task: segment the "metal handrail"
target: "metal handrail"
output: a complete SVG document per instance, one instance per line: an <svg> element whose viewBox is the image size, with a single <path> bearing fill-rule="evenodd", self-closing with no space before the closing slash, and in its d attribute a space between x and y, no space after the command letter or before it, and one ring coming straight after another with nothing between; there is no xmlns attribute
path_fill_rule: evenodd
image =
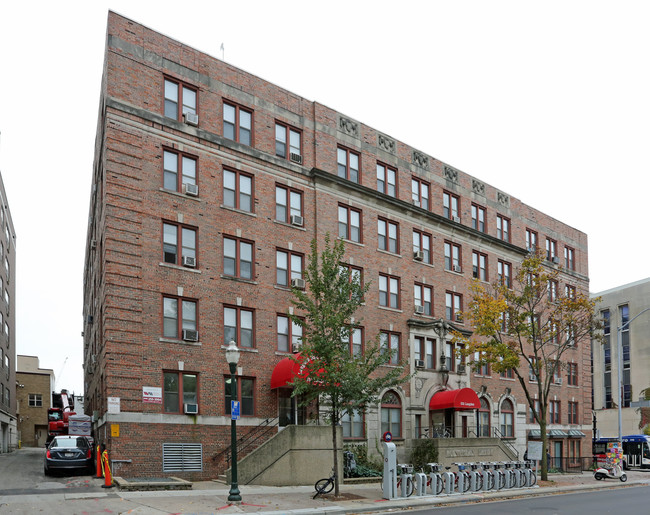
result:
<svg viewBox="0 0 650 515"><path fill-rule="evenodd" d="M493 432L494 436L500 439L501 441L512 454L511 458L516 460L519 457L517 449L510 443L497 427L493 427Z"/></svg>
<svg viewBox="0 0 650 515"><path fill-rule="evenodd" d="M279 421L279 417L267 418L251 431L247 433L237 440L237 452L242 451L252 446L256 442L268 434L273 428L278 426ZM212 460L217 461L225 456L227 464L229 464L231 460L231 447L229 446L212 456Z"/></svg>

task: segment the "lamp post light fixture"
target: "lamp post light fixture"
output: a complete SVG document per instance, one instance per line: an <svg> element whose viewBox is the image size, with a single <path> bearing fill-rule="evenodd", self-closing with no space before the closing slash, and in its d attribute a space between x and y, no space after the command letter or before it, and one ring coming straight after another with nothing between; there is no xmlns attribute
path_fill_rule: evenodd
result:
<svg viewBox="0 0 650 515"><path fill-rule="evenodd" d="M228 498L228 503L238 503L242 500L238 486L237 469L237 449L236 420L235 413L233 413L233 401L237 401L237 391L236 378L237 366L240 356L240 352L236 344L232 339L225 351L227 361L229 365L231 376L230 380L231 396L231 457L232 461L231 470L231 485Z"/></svg>

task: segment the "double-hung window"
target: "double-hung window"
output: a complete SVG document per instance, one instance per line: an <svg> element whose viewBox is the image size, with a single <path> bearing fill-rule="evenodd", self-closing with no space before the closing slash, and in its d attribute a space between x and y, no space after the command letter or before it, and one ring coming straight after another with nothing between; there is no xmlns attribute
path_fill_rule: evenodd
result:
<svg viewBox="0 0 650 515"><path fill-rule="evenodd" d="M240 403L240 416L253 416L255 413L255 381L253 378L243 377L236 377L236 382L237 398ZM232 390L231 383L231 376L226 376L224 379L225 405L224 404L226 416L231 414L231 402L232 398L231 394Z"/></svg>
<svg viewBox="0 0 650 515"><path fill-rule="evenodd" d="M164 84L164 113L166 117L175 119L182 122L184 113L197 114L197 90L194 88L170 79L165 79Z"/></svg>
<svg viewBox="0 0 650 515"><path fill-rule="evenodd" d="M275 130L275 151L277 156L299 163L302 163L301 141L301 132L294 128L276 121Z"/></svg>
<svg viewBox="0 0 650 515"><path fill-rule="evenodd" d="M230 341L235 341L238 346L244 348L254 348L254 310L237 306L224 306L224 345L228 345Z"/></svg>
<svg viewBox="0 0 650 515"><path fill-rule="evenodd" d="M358 153L343 147L339 147L337 150L337 170L338 176L356 183L360 183L360 157Z"/></svg>
<svg viewBox="0 0 650 515"><path fill-rule="evenodd" d="M364 413L360 410L353 410L351 414L345 411L341 416L341 426L342 424L343 437L347 439L359 439L363 438L365 434L364 427Z"/></svg>
<svg viewBox="0 0 650 515"><path fill-rule="evenodd" d="M551 400L549 403L549 423L554 424L559 424L561 419L560 414L560 400Z"/></svg>
<svg viewBox="0 0 650 515"><path fill-rule="evenodd" d="M512 403L509 399L505 399L501 404L500 413L500 424L501 432L502 436L510 438L514 437L514 408Z"/></svg>
<svg viewBox="0 0 650 515"><path fill-rule="evenodd" d="M549 302L554 302L557 300L558 292L558 282L555 280L550 279L549 278L547 287L548 291L548 298Z"/></svg>
<svg viewBox="0 0 650 515"><path fill-rule="evenodd" d="M575 253L574 249L570 247L566 246L565 245L564 251L565 263L565 267L570 270L575 270L575 258L574 260Z"/></svg>
<svg viewBox="0 0 650 515"><path fill-rule="evenodd" d="M197 325L198 309L196 300L172 296L163 296L163 337L168 338L177 338L187 333L184 331L197 331ZM196 338L187 338L191 340Z"/></svg>
<svg viewBox="0 0 650 515"><path fill-rule="evenodd" d="M361 211L344 205L338 205L338 229L339 237L343 239L359 243L361 243L362 239Z"/></svg>
<svg viewBox="0 0 650 515"><path fill-rule="evenodd" d="M276 185L276 210L275 214L276 220L287 223L291 223L295 225L303 225L302 220L302 192L291 188L279 185Z"/></svg>
<svg viewBox="0 0 650 515"><path fill-rule="evenodd" d="M445 297L446 315L446 319L457 322L462 322L462 295L458 293L447 291Z"/></svg>
<svg viewBox="0 0 650 515"><path fill-rule="evenodd" d="M460 223L460 206L459 208L460 200L457 195L447 192L443 192L443 215L444 217L455 221Z"/></svg>
<svg viewBox="0 0 650 515"><path fill-rule="evenodd" d="M574 386L578 386L578 365L575 363L567 363L567 381L568 385Z"/></svg>
<svg viewBox="0 0 650 515"><path fill-rule="evenodd" d="M190 373L175 371L173 372L164 372L163 405L165 413L184 413L184 404L194 404L198 405L198 375L195 373Z"/></svg>
<svg viewBox="0 0 650 515"><path fill-rule="evenodd" d="M557 258L557 243L556 241L552 239L547 237L546 240L546 248L547 260L551 261L555 261Z"/></svg>
<svg viewBox="0 0 650 515"><path fill-rule="evenodd" d="M380 347L382 351L387 357L387 363L393 365L398 365L400 358L400 334L395 332L387 331L380 331Z"/></svg>
<svg viewBox="0 0 650 515"><path fill-rule="evenodd" d="M473 264L473 277L482 281L488 281L487 262L488 260L487 255L473 250L472 256Z"/></svg>
<svg viewBox="0 0 650 515"><path fill-rule="evenodd" d="M430 188L430 184L416 177L412 177L412 201L415 206L420 207L424 209L429 210Z"/></svg>
<svg viewBox="0 0 650 515"><path fill-rule="evenodd" d="M471 206L472 228L481 232L486 232L486 208L473 204Z"/></svg>
<svg viewBox="0 0 650 515"><path fill-rule="evenodd" d="M573 401L569 401L568 404L568 423L571 424L579 424L578 415L578 402Z"/></svg>
<svg viewBox="0 0 650 515"><path fill-rule="evenodd" d="M497 227L497 238L510 243L510 219L507 218L501 215L497 215L496 221Z"/></svg>
<svg viewBox="0 0 650 515"><path fill-rule="evenodd" d="M529 252L536 251L538 238L537 232L527 228L526 231L526 247Z"/></svg>
<svg viewBox="0 0 650 515"><path fill-rule="evenodd" d="M400 279L397 277L379 273L379 302L380 306L388 307L396 309L400 309Z"/></svg>
<svg viewBox="0 0 650 515"><path fill-rule="evenodd" d="M396 197L397 179L397 170L381 163L377 163L377 167L376 171L377 175L377 190L392 197Z"/></svg>
<svg viewBox="0 0 650 515"><path fill-rule="evenodd" d="M399 253L399 235L398 224L387 220L383 218L378 218L378 246L380 250L384 250L395 254Z"/></svg>
<svg viewBox="0 0 650 515"><path fill-rule="evenodd" d="M413 229L413 245L414 259L421 261L424 263L431 264L431 247L432 235L416 229Z"/></svg>
<svg viewBox="0 0 650 515"><path fill-rule="evenodd" d="M302 279L303 263L303 256L304 255L285 250L276 250L276 283L279 285L289 287L294 279Z"/></svg>
<svg viewBox="0 0 650 515"><path fill-rule="evenodd" d="M452 242L444 241L444 247L445 269L460 273L462 272L461 263L461 246Z"/></svg>
<svg viewBox="0 0 650 515"><path fill-rule="evenodd" d="M229 170L224 168L223 175L223 201L225 206L247 212L253 212L253 195L254 181L253 176L239 171Z"/></svg>
<svg viewBox="0 0 650 515"><path fill-rule="evenodd" d="M435 343L435 339L418 336L415 339L414 351L416 360L423 360L424 368L431 370L435 369L436 365Z"/></svg>
<svg viewBox="0 0 650 515"><path fill-rule="evenodd" d="M168 222L163 222L163 258L165 263L195 267L196 263L197 239L197 232L195 228L179 224Z"/></svg>
<svg viewBox="0 0 650 515"><path fill-rule="evenodd" d="M360 327L349 328L349 332L346 338L342 338L343 343L349 346L349 351L351 356L361 356L363 353L363 329Z"/></svg>
<svg viewBox="0 0 650 515"><path fill-rule="evenodd" d="M566 284L565 287L565 297L571 299L575 299L576 295L576 287L572 285Z"/></svg>
<svg viewBox="0 0 650 515"><path fill-rule="evenodd" d="M187 185L197 186L197 159L185 154L168 150L163 150L163 185L164 189L178 192L182 192Z"/></svg>
<svg viewBox="0 0 650 515"><path fill-rule="evenodd" d="M497 267L497 273L498 279L506 288L511 288L512 284L512 267L511 263L502 260L498 260Z"/></svg>
<svg viewBox="0 0 650 515"><path fill-rule="evenodd" d="M394 391L389 391L382 397L381 404L381 433L384 434L389 431L394 438L402 438L401 423L401 414L402 408L399 396Z"/></svg>
<svg viewBox="0 0 650 515"><path fill-rule="evenodd" d="M433 297L433 287L431 286L418 283L415 283L414 288L414 295L415 305L416 311L420 310L422 314L430 316L433 315L432 301Z"/></svg>
<svg viewBox="0 0 650 515"><path fill-rule="evenodd" d="M252 280L254 275L253 262L254 264L253 255L254 246L253 242L230 236L224 236L224 276L234 277L248 280Z"/></svg>
<svg viewBox="0 0 650 515"><path fill-rule="evenodd" d="M224 103L223 110L224 137L237 142L250 146L252 143L252 120L253 116L252 111L246 109L236 104Z"/></svg>
<svg viewBox="0 0 650 515"><path fill-rule="evenodd" d="M281 352L290 352L300 347L302 340L302 326L299 324L293 321L286 315L277 315L277 350Z"/></svg>

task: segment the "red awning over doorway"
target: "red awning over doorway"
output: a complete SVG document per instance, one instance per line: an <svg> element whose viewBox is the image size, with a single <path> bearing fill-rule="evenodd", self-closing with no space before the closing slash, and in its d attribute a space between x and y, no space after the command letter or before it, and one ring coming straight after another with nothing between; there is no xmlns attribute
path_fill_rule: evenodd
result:
<svg viewBox="0 0 650 515"><path fill-rule="evenodd" d="M307 378L311 375L315 376L314 382L318 383L318 376L322 373L322 369L314 373L310 369L310 360L304 362L304 358L299 354L295 354L294 358L288 357L283 358L275 367L271 376L271 389L286 387L291 388L295 377Z"/></svg>
<svg viewBox="0 0 650 515"><path fill-rule="evenodd" d="M429 407L430 410L441 410L451 408L458 410L478 409L480 406L480 402L476 393L471 388L462 388L462 389L443 391L437 392L431 399Z"/></svg>

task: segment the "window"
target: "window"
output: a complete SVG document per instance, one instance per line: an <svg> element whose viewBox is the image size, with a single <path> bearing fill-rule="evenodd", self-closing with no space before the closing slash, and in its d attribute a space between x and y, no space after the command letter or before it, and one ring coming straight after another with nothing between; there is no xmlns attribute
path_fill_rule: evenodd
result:
<svg viewBox="0 0 650 515"><path fill-rule="evenodd" d="M253 378L241 377L236 377L237 398L240 403L240 416L252 416L255 414L254 405L254 391L255 381ZM225 403L225 411L226 415L231 415L231 404L232 398L231 391L231 376L226 376L224 381Z"/></svg>
<svg viewBox="0 0 650 515"><path fill-rule="evenodd" d="M477 364L474 367L474 371L476 375L490 376L490 368L489 363L485 363L481 364L477 363L482 359L481 353L477 351L474 356L474 359Z"/></svg>
<svg viewBox="0 0 650 515"><path fill-rule="evenodd" d="M252 280L254 276L253 263L253 242L229 236L224 236L224 275L248 280Z"/></svg>
<svg viewBox="0 0 650 515"><path fill-rule="evenodd" d="M446 319L457 322L462 322L462 295L454 292L446 291Z"/></svg>
<svg viewBox="0 0 650 515"><path fill-rule="evenodd" d="M357 327L355 328L350 328L347 338L342 338L342 342L347 343L349 346L350 356L361 356L363 353L363 332L362 328Z"/></svg>
<svg viewBox="0 0 650 515"><path fill-rule="evenodd" d="M566 284L568 285L565 285L565 294L566 298L573 299L575 299L576 295L576 290L575 286L570 285Z"/></svg>
<svg viewBox="0 0 650 515"><path fill-rule="evenodd" d="M361 211L347 206L339 205L338 208L338 219L339 237L351 241L360 243L362 240Z"/></svg>
<svg viewBox="0 0 650 515"><path fill-rule="evenodd" d="M579 424L578 415L578 402L569 401L568 404L568 423L571 424Z"/></svg>
<svg viewBox="0 0 650 515"><path fill-rule="evenodd" d="M380 300L379 302L380 306L388 307L396 309L400 309L400 281L398 277L391 276L384 274L379 274L379 290Z"/></svg>
<svg viewBox="0 0 650 515"><path fill-rule="evenodd" d="M246 348L254 348L254 314L253 310L240 307L225 307L224 309L224 345L228 345L230 341L235 341L239 347Z"/></svg>
<svg viewBox="0 0 650 515"><path fill-rule="evenodd" d="M224 168L224 205L228 207L248 212L253 212L253 176L239 171L232 171Z"/></svg>
<svg viewBox="0 0 650 515"><path fill-rule="evenodd" d="M629 305L623 305L619 307L619 315L621 323L620 329L621 347L619 347L622 351L623 373L621 380L621 391L622 400L621 402L623 407L630 407L632 390L631 389L631 385L630 368L631 364L630 355L630 337L629 324L630 320L629 311ZM619 361L622 356L618 356Z"/></svg>
<svg viewBox="0 0 650 515"><path fill-rule="evenodd" d="M575 252L573 248L569 247L565 247L564 250L565 263L565 267L570 270L575 270L575 262L574 258Z"/></svg>
<svg viewBox="0 0 650 515"><path fill-rule="evenodd" d="M397 181L396 183L397 170L381 163L377 163L377 190L382 193L384 193L392 197L396 197Z"/></svg>
<svg viewBox="0 0 650 515"><path fill-rule="evenodd" d="M416 309L421 306L424 315L431 316L433 315L432 301L433 297L433 290L432 286L430 286L418 283L415 283L414 288L414 297Z"/></svg>
<svg viewBox="0 0 650 515"><path fill-rule="evenodd" d="M163 256L164 262L179 265L196 266L196 250L197 242L196 229L188 226L167 222L163 222Z"/></svg>
<svg viewBox="0 0 650 515"><path fill-rule="evenodd" d="M457 222L460 222L459 207L459 197L456 195L447 192L443 192L443 216L446 218L451 219Z"/></svg>
<svg viewBox="0 0 650 515"><path fill-rule="evenodd" d="M413 231L413 246L414 258L428 264L431 264L431 247L432 235L415 229Z"/></svg>
<svg viewBox="0 0 650 515"><path fill-rule="evenodd" d="M502 284L508 288L511 288L512 284L512 280L511 273L512 265L509 263L498 259L497 268L497 273L498 279Z"/></svg>
<svg viewBox="0 0 650 515"><path fill-rule="evenodd" d="M193 185L197 184L197 159L191 156L181 153L165 150L163 152L163 185L164 189L179 192L183 192L183 187L188 184Z"/></svg>
<svg viewBox="0 0 650 515"><path fill-rule="evenodd" d="M198 404L198 378L197 374L180 372L164 372L164 384L163 401L165 413L184 413L184 404Z"/></svg>
<svg viewBox="0 0 650 515"><path fill-rule="evenodd" d="M554 261L557 256L556 250L557 246L557 242L554 240L547 237L546 240L546 248L547 260Z"/></svg>
<svg viewBox="0 0 650 515"><path fill-rule="evenodd" d="M553 423L558 424L560 423L560 401L556 400L551 400L549 403L549 423Z"/></svg>
<svg viewBox="0 0 650 515"><path fill-rule="evenodd" d="M540 402L538 399L534 399L534 411L529 405L528 410L528 419L529 423L535 423L536 421L535 415L539 416L540 410Z"/></svg>
<svg viewBox="0 0 650 515"><path fill-rule="evenodd" d="M380 334L380 346L384 354L389 355L388 364L397 365L400 360L400 334L394 332L382 331Z"/></svg>
<svg viewBox="0 0 650 515"><path fill-rule="evenodd" d="M277 315L277 350L281 352L292 352L294 348L300 347L302 340L302 326L292 321L287 315Z"/></svg>
<svg viewBox="0 0 650 515"><path fill-rule="evenodd" d="M427 182L413 176L412 181L412 200L413 204L426 210L429 210L430 184Z"/></svg>
<svg viewBox="0 0 650 515"><path fill-rule="evenodd" d="M224 123L224 137L237 142L250 146L252 143L252 112L244 108L234 104L224 103L223 109Z"/></svg>
<svg viewBox="0 0 650 515"><path fill-rule="evenodd" d="M554 280L548 280L547 289L548 296L548 300L551 302L555 302L557 300L558 286L558 282Z"/></svg>
<svg viewBox="0 0 650 515"><path fill-rule="evenodd" d="M533 356L529 356L529 381L532 382L537 382L538 380L537 360L537 358Z"/></svg>
<svg viewBox="0 0 650 515"><path fill-rule="evenodd" d="M165 79L164 84L164 113L166 117L175 119L182 122L184 113L197 113L197 90L194 88L170 79Z"/></svg>
<svg viewBox="0 0 650 515"><path fill-rule="evenodd" d="M457 244L447 241L444 242L444 247L445 269L460 273L462 272L461 263L461 246Z"/></svg>
<svg viewBox="0 0 650 515"><path fill-rule="evenodd" d="M364 424L364 413L360 410L353 410L351 416L349 412L344 412L341 416L341 421L343 434L343 438L351 439L356 438L360 439L365 437Z"/></svg>
<svg viewBox="0 0 650 515"><path fill-rule="evenodd" d="M578 368L577 363L567 363L567 381L568 385L574 386L578 386Z"/></svg>
<svg viewBox="0 0 650 515"><path fill-rule="evenodd" d="M488 281L487 266L487 255L473 250L472 256L473 264L473 277L482 281Z"/></svg>
<svg viewBox="0 0 650 515"><path fill-rule="evenodd" d="M496 221L497 223L497 238L510 243L510 220L502 215L497 215Z"/></svg>
<svg viewBox="0 0 650 515"><path fill-rule="evenodd" d="M43 407L42 400L42 394L29 394L28 399L28 403L29 407Z"/></svg>
<svg viewBox="0 0 650 515"><path fill-rule="evenodd" d="M276 252L276 281L278 285L290 287L293 279L302 279L303 261L303 255L292 252L292 251L278 250Z"/></svg>
<svg viewBox="0 0 650 515"><path fill-rule="evenodd" d="M514 379L514 373L513 369L510 368L500 373L500 377L502 378L509 379Z"/></svg>
<svg viewBox="0 0 650 515"><path fill-rule="evenodd" d="M363 281L363 268L355 266L345 263L340 263L339 266L340 273L344 273L342 272L346 269L349 273L349 282L357 281L362 290L364 284Z"/></svg>
<svg viewBox="0 0 650 515"><path fill-rule="evenodd" d="M275 151L277 156L300 163L302 162L301 141L301 132L287 125L277 122L276 121L275 130Z"/></svg>
<svg viewBox="0 0 650 515"><path fill-rule="evenodd" d="M473 204L471 206L472 228L481 232L486 232L486 226L485 222L486 218L486 208Z"/></svg>
<svg viewBox="0 0 650 515"><path fill-rule="evenodd" d="M338 176L356 183L360 183L359 168L359 154L351 150L340 147L337 150L337 156Z"/></svg>
<svg viewBox="0 0 650 515"><path fill-rule="evenodd" d="M500 415L500 419L501 433L503 437L514 437L514 411L512 402L508 399L506 399L501 403Z"/></svg>
<svg viewBox="0 0 650 515"><path fill-rule="evenodd" d="M287 187L276 185L276 220L287 223L292 223L292 217L302 217L302 192Z"/></svg>
<svg viewBox="0 0 650 515"><path fill-rule="evenodd" d="M480 397L480 405L479 409L477 413L477 437L491 437L490 416L490 408L489 403L485 397Z"/></svg>
<svg viewBox="0 0 650 515"><path fill-rule="evenodd" d="M389 391L382 397L381 404L381 433L390 432L394 438L402 438L401 427L401 402L397 394L393 391Z"/></svg>
<svg viewBox="0 0 650 515"><path fill-rule="evenodd" d="M399 237L398 224L379 217L378 222L378 248L395 254L399 253Z"/></svg>
<svg viewBox="0 0 650 515"><path fill-rule="evenodd" d="M167 338L179 338L184 330L197 331L197 317L198 313L196 301L178 297L167 296L163 298L163 336Z"/></svg>
<svg viewBox="0 0 650 515"><path fill-rule="evenodd" d="M415 343L414 350L416 360L423 360L425 369L434 370L436 367L436 359L435 340L431 338L419 337L414 338Z"/></svg>
<svg viewBox="0 0 650 515"><path fill-rule="evenodd" d="M537 243L538 239L537 232L533 231L532 230L527 228L526 231L526 247L529 252L534 251L537 249Z"/></svg>
<svg viewBox="0 0 650 515"><path fill-rule="evenodd" d="M465 361L465 357L462 353L462 349L463 349L465 345L459 344L454 345L450 340L445 343L445 364L448 370L452 372L460 371L459 365L463 364L464 366Z"/></svg>

